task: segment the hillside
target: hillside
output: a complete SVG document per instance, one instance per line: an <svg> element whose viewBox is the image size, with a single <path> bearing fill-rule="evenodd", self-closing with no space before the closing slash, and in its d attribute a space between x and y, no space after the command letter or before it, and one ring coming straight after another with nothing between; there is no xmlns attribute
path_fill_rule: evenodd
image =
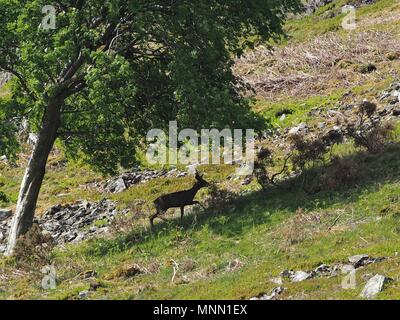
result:
<svg viewBox="0 0 400 320"><path fill-rule="evenodd" d="M299 174L293 167L287 176L278 176L278 188L272 185L263 189L255 177L233 179L234 165L204 166L198 168L215 188L203 189L197 197L207 208L193 207L180 225L179 212L168 214L168 222L158 221L152 232L147 219L153 211L152 201L162 194L191 187L194 179L183 165L176 168L143 167L114 177L104 177L79 162L66 159L59 144L52 153L37 210L38 223L47 231L46 235L56 235L57 245L51 251L47 243L38 245L34 236L25 240L31 251L19 252L16 258L0 258L0 299L247 299L269 295L276 299L361 299L360 294L368 281L377 273L390 279L375 299L400 299L400 100L400 4L397 0L353 1L338 0L318 8L312 13L290 19L285 26L288 37L273 45L273 52L267 44L261 44L237 61L234 67L235 73L253 86L255 93L253 109L271 123L271 129L258 143L278 155L270 170L279 173L292 133L300 133L309 139L314 139L326 133L344 131L347 124L357 122L357 109L364 100L376 105L375 121L392 122L394 129L390 141L379 152L373 153L357 146L349 140L332 148L330 156L338 160L342 168L326 161ZM0 199L0 207L15 210L19 185L27 161L30 147L27 143L15 165L0 159L0 190L8 199ZM347 32L340 26L344 15L340 10L347 2L356 5L357 29ZM54 264L57 275L56 288L47 290L42 288L43 266ZM355 284L350 288L344 288L342 282L346 275L344 268L355 269ZM9 219L0 219L0 248L4 243ZM55 219L70 226L57 232ZM319 184L318 176L322 171L327 183ZM7 84L0 89L0 96L7 96ZM90 219L87 224L78 225L82 216ZM306 191L303 178L311 181ZM60 212L59 218L47 219Z"/></svg>

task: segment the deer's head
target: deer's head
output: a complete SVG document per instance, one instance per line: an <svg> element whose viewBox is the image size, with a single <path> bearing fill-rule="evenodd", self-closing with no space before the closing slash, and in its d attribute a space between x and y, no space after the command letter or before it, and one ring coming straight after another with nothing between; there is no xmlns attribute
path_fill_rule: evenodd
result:
<svg viewBox="0 0 400 320"><path fill-rule="evenodd" d="M196 180L195 187L199 189L210 186L210 183L209 183L203 179L203 176L201 175L196 171L195 178Z"/></svg>

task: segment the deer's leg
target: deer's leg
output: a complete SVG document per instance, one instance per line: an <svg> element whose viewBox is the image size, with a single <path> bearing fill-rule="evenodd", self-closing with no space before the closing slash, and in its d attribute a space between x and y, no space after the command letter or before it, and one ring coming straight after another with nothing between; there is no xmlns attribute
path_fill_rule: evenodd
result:
<svg viewBox="0 0 400 320"><path fill-rule="evenodd" d="M167 221L169 220L162 215L166 213L166 211L158 209L157 209L156 213L150 217L150 222L152 229L154 226L154 220L155 218L159 218L166 222L169 222Z"/></svg>
<svg viewBox="0 0 400 320"><path fill-rule="evenodd" d="M179 209L181 209L181 219L180 217L181 220L181 224L183 222L184 210L184 206L183 206Z"/></svg>
<svg viewBox="0 0 400 320"><path fill-rule="evenodd" d="M150 217L150 223L152 229L154 226L154 219L158 216L158 212L157 212Z"/></svg>
<svg viewBox="0 0 400 320"><path fill-rule="evenodd" d="M156 211L156 213L151 216L150 219L151 228L155 227L154 226L154 219L158 217L160 215L161 211L161 210L157 208Z"/></svg>

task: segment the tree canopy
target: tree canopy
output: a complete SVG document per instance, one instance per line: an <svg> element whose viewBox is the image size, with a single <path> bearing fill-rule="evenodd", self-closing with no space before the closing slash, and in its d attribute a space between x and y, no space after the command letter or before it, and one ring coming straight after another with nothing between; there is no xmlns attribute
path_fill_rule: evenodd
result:
<svg viewBox="0 0 400 320"><path fill-rule="evenodd" d="M261 128L262 123L249 109L247 100L241 96L242 83L232 74L231 68L234 56L239 56L256 41L279 37L282 32L282 24L286 12L297 10L299 5L297 0L206 0L199 1L149 0L65 0L53 2L56 12L56 29L46 30L40 26L44 15L41 9L48 4L48 0L0 0L0 70L13 74L11 103L0 103L0 151L10 153L15 142L10 136L12 124L7 119L20 119L26 116L34 130L40 130L46 108L53 96L60 96L62 101L57 136L63 143L69 155L82 157L97 168L105 172L113 172L119 165L128 166L133 163L136 148L143 134L151 128L164 128L169 120L178 120L179 126L194 128L236 126Z"/></svg>

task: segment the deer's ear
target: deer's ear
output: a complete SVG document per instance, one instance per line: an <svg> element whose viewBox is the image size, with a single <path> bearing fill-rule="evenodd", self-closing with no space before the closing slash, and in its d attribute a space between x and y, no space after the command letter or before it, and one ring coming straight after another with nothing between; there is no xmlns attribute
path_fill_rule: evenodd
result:
<svg viewBox="0 0 400 320"><path fill-rule="evenodd" d="M195 178L198 180L202 179L202 174L201 176L197 170L196 169Z"/></svg>

